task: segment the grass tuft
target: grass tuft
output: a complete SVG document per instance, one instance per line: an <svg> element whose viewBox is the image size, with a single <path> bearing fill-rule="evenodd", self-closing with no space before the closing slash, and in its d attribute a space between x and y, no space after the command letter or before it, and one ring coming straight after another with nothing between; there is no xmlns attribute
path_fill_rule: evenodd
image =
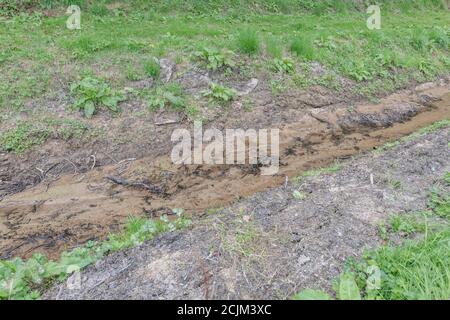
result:
<svg viewBox="0 0 450 320"><path fill-rule="evenodd" d="M315 169L304 172L300 175L294 178L293 180L297 182L301 181L303 178L310 177L315 177L323 174L327 174L336 172L342 169L342 165L336 162L330 166L322 168Z"/></svg>
<svg viewBox="0 0 450 320"><path fill-rule="evenodd" d="M256 31L252 29L243 29L238 33L237 38L237 46L239 50L243 53L250 55L252 55L258 53L260 49L260 40L258 35Z"/></svg>
<svg viewBox="0 0 450 320"><path fill-rule="evenodd" d="M39 145L45 142L51 135L51 131L46 128L38 126L35 126L29 123L21 123L15 128L7 131L0 135L0 146L4 151L13 152L20 154L24 152L34 146Z"/></svg>
<svg viewBox="0 0 450 320"><path fill-rule="evenodd" d="M420 241L408 241L404 244L398 247L388 246L384 246L374 251L370 252L364 257L364 261L354 269L357 271L359 283L365 283L367 279L367 275L365 272L370 263L376 265L382 272L381 284L380 288L366 292L367 297L386 300L437 299L447 299L450 295L450 271L448 267L450 264L450 228L430 236Z"/></svg>
<svg viewBox="0 0 450 320"><path fill-rule="evenodd" d="M273 58L280 59L282 58L283 51L282 48L280 41L278 38L272 35L269 35L266 39L265 43L265 47L267 54Z"/></svg>
<svg viewBox="0 0 450 320"><path fill-rule="evenodd" d="M314 47L314 43L312 39L312 38L304 36L296 36L291 42L290 47L290 51L298 56L303 58L307 60L313 60L315 55Z"/></svg>
<svg viewBox="0 0 450 320"><path fill-rule="evenodd" d="M159 63L157 59L155 58L147 60L144 64L144 70L146 74L155 80L158 80L160 76L161 68Z"/></svg>

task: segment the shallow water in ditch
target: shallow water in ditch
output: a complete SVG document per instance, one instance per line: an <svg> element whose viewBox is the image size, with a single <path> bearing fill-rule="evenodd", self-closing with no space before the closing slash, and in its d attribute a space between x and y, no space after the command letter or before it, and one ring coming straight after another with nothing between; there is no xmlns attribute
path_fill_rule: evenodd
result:
<svg viewBox="0 0 450 320"><path fill-rule="evenodd" d="M313 110L298 121L280 128L280 170L276 176L261 176L258 168L251 166L220 166L194 165L184 166L171 164L169 156L157 158L144 158L134 161L125 161L115 165L100 167L83 174L67 175L51 183L42 183L34 187L3 199L0 203L0 257L5 258L16 256L26 257L35 252L42 252L54 258L62 251L90 240L104 238L108 233L117 231L130 215L152 217L171 212L171 208L182 208L191 214L226 205L240 197L245 197L268 188L277 186L285 182L287 177L293 177L306 170L325 166L339 158L346 158L371 149L411 133L438 120L450 119L450 85L431 88L420 92L394 94L376 104L342 108L334 106ZM138 186L126 186L115 183L105 177L114 177L153 186L153 192Z"/></svg>

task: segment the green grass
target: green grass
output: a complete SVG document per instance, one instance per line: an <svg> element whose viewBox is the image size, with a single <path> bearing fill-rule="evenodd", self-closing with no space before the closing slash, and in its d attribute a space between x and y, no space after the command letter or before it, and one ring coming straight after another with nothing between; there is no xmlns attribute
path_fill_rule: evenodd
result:
<svg viewBox="0 0 450 320"><path fill-rule="evenodd" d="M104 4L100 3L96 3L94 2L89 9L89 12L96 16L100 16L100 17L108 15L110 13L106 6Z"/></svg>
<svg viewBox="0 0 450 320"><path fill-rule="evenodd" d="M307 60L313 60L315 50L312 38L301 36L296 36L291 42L290 47L290 51L298 56L303 58Z"/></svg>
<svg viewBox="0 0 450 320"><path fill-rule="evenodd" d="M388 184L392 189L397 190L402 190L403 188L401 181L390 179L388 180Z"/></svg>
<svg viewBox="0 0 450 320"><path fill-rule="evenodd" d="M352 295L346 298L353 300L358 298L382 300L432 300L436 299L447 300L450 295L450 271L448 267L450 263L450 227L432 234L421 240L408 240L403 244L399 246L386 245L372 251L366 252L363 258L359 261L351 259L347 262L347 271L342 274L347 276L354 289ZM302 299L317 299L322 300L330 298L323 291L301 291L293 298ZM381 270L380 287L368 287L367 283L371 274L371 265ZM338 299L345 299L338 295ZM339 284L334 287L339 288Z"/></svg>
<svg viewBox="0 0 450 320"><path fill-rule="evenodd" d="M260 49L260 39L256 31L252 29L244 29L239 32L237 36L237 46L238 50L245 54L249 54L250 55L258 53Z"/></svg>
<svg viewBox="0 0 450 320"><path fill-rule="evenodd" d="M382 152L393 149L400 145L402 142L411 141L425 135L436 131L450 126L450 120L446 119L432 123L432 124L418 130L413 133L398 140L389 142L380 147L378 147L375 151L379 153Z"/></svg>
<svg viewBox="0 0 450 320"><path fill-rule="evenodd" d="M392 232L399 234L408 235L406 236L419 232L424 232L427 227L426 222L418 220L420 219L414 215L407 215L399 214L392 217L389 222Z"/></svg>
<svg viewBox="0 0 450 320"><path fill-rule="evenodd" d="M240 212L241 216L233 221L219 224L218 229L220 232L223 253L232 256L238 256L244 258L248 261L257 261L263 253L261 250L261 244L264 234L260 227L248 216L249 220L243 224L243 212Z"/></svg>
<svg viewBox="0 0 450 320"><path fill-rule="evenodd" d="M73 31L65 28L66 16L46 17L38 14L7 17L7 23L0 23L0 73L0 109L13 110L28 110L30 101L44 105L46 96L55 94L55 89L80 77L80 70L84 68L96 69L96 75L106 79L115 86L124 87L128 81L140 78L138 74L140 69L149 76L157 78L158 72L150 57L160 57L175 53L179 56L186 56L206 47L213 47L220 52L232 50L244 55L251 54L254 59L247 67L254 73L258 65L268 64L261 52L265 52L271 61L274 57L280 59L290 51L295 64L304 59L313 59L324 65L334 73L349 77L363 84L359 90L363 92L373 81L388 84L388 92L400 87L406 82L414 80L428 81L448 72L450 61L448 57L450 29L448 25L449 12L439 9L439 2L411 1L385 1L383 7L383 30L370 31L364 26L367 16L363 11L354 11L354 5L348 5L341 1L273 1L231 2L226 5L219 1L186 1L165 0L156 2L133 1L131 5L125 3L118 9L104 10L104 5L86 1L83 4L82 31ZM376 83L371 91L383 90L382 85ZM406 79L401 82L394 78L400 74ZM137 72L128 67L131 60ZM53 7L62 2L52 2ZM306 80L297 78L299 84Z"/></svg>
<svg viewBox="0 0 450 320"><path fill-rule="evenodd" d="M151 77L155 80L157 80L159 79L161 70L160 65L157 59L150 59L144 63L144 69L146 74Z"/></svg>
<svg viewBox="0 0 450 320"><path fill-rule="evenodd" d="M448 185L446 186L450 186L450 172L448 172L444 177L443 181L444 179L444 182Z"/></svg>
<svg viewBox="0 0 450 320"><path fill-rule="evenodd" d="M283 48L280 39L272 35L268 35L266 38L265 45L265 49L268 55L272 57L272 58L281 59L283 54Z"/></svg>
<svg viewBox="0 0 450 320"><path fill-rule="evenodd" d="M429 206L433 211L436 215L442 218L450 218L450 194L442 189L438 187L434 187L432 191L431 192L431 196L429 202Z"/></svg>
<svg viewBox="0 0 450 320"><path fill-rule="evenodd" d="M86 141L99 133L98 130L94 130L90 125L83 121L79 120L68 119L50 118L43 118L42 122L51 132L51 137L62 140L67 141L73 140Z"/></svg>
<svg viewBox="0 0 450 320"><path fill-rule="evenodd" d="M37 299L43 291L56 281L62 281L75 271L80 270L97 261L107 254L135 246L143 243L144 241L152 239L160 233L177 230L189 226L191 221L182 216L182 212L178 210L177 217L171 221L165 215L159 219L148 220L140 218L130 217L123 232L110 235L108 239L102 242L91 241L82 246L70 251L62 253L59 261L49 261L43 254L34 254L33 257L25 261L19 258L8 260L0 260L0 300L5 299Z"/></svg>
<svg viewBox="0 0 450 320"><path fill-rule="evenodd" d="M358 84L356 91L372 95L382 90L388 92L403 86L410 81L428 81L447 74L450 67L449 50L449 12L443 9L441 0L381 0L383 19L382 30L370 31L364 26L367 18L364 5L342 0L266 0L244 1L192 0L129 1L114 9L108 9L107 3L84 0L69 1L82 7L82 31L73 31L65 28L66 15L60 14L53 17L42 16L39 11L50 8L64 9L70 2L65 0L26 1L4 0L0 9L0 109L4 115L33 111L39 107L46 112L47 99L64 91L64 101L76 100L83 111L93 114L91 104L116 110L119 102L113 88L123 88L127 83L148 76L158 80L160 70L152 57L169 56L174 53L178 56L188 56L202 48L213 47L216 53L206 59L211 70L227 64L219 55L232 50L243 56L234 57L237 63L251 55L251 61L246 67L250 74L257 71L259 65L269 65L275 59L291 58L293 67L311 59L323 65L334 75L341 75L355 80ZM111 237L106 244L95 243L63 255L61 261L52 263L39 256L27 262L18 260L2 262L0 272L1 295L5 298L36 298L33 288L43 286L48 279L68 277L63 269L73 262L77 267L92 262L101 254L130 245L144 227L146 236L159 227L133 220L124 235ZM373 259L385 267L387 276L391 273L390 261L397 261L399 266L410 266L411 262L407 257L414 257L417 264L412 263L412 275L398 269L398 283L392 276L380 296L391 298L402 294L388 288L397 288L399 283L416 284L410 297L437 297L446 293L448 280L438 262L438 254L447 259L446 253L439 252L439 248L444 248L448 234L443 231L418 242L411 242L398 252L392 247L386 247L383 255L374 253ZM89 132L84 123L66 122L51 125L19 124L1 134L0 141L3 150L21 153L58 135L64 139L80 138ZM168 108L190 114L197 112L181 89L167 85L138 93L149 101L150 110ZM336 85L333 75L314 80L309 74L296 74L286 62L276 64L286 73L283 79L271 82L275 94L283 91L292 83L300 88L316 84L332 87ZM107 85L99 84L92 95L88 94L92 83L83 89L67 90L70 84L79 80L84 69L95 70L95 78L103 79ZM430 208L437 216L448 218L448 197L440 190L434 190L430 199ZM231 100L233 93L223 86L210 89L209 96L219 100ZM431 272L426 276L420 250L428 250ZM306 177L339 170L339 165L304 173ZM419 136L449 124L445 121L420 131ZM351 279L346 275L341 283L343 290L353 287ZM412 227L399 220L394 228L410 231ZM237 238L239 243L246 244L249 232L245 232ZM442 284L439 290L433 290L432 286L439 279ZM240 73L245 69L240 65Z"/></svg>
<svg viewBox="0 0 450 320"><path fill-rule="evenodd" d="M16 128L8 130L0 135L0 144L1 148L5 151L11 151L17 153L22 153L35 145L39 145L46 141L50 136L51 132L47 128L33 125L29 123L20 123Z"/></svg>
<svg viewBox="0 0 450 320"><path fill-rule="evenodd" d="M344 299L411 300L435 299L446 300L450 297L450 220L450 194L446 191L437 191L433 187L428 206L429 211L423 212L394 215L389 221L389 228L391 232L407 235L417 235L413 239L409 239L399 245L387 244L373 250L366 251L361 259L357 260L353 258L347 260L344 270L339 279L336 280L333 287L338 299ZM293 299L317 299L321 300L331 298L324 291L307 289L296 294ZM427 220L434 217L440 219L431 226ZM449 174L447 172L441 182L448 184ZM345 284L345 290L341 287ZM377 269L380 272L374 273ZM342 296L343 291L346 295Z"/></svg>
<svg viewBox="0 0 450 320"><path fill-rule="evenodd" d="M293 179L296 182L300 182L303 178L320 176L320 175L332 173L336 172L342 169L342 165L337 162L327 167L320 168L307 171L298 176Z"/></svg>
<svg viewBox="0 0 450 320"><path fill-rule="evenodd" d="M130 64L129 64L126 69L126 79L132 81L138 81L143 79L144 77L139 71L137 68Z"/></svg>
<svg viewBox="0 0 450 320"><path fill-rule="evenodd" d="M357 280L362 290L367 277L365 271L370 264L376 265L382 271L381 288L364 292L367 298L388 300L437 299L442 299L446 300L450 295L450 271L448 267L450 263L450 228L447 229L430 235L422 240L410 240L398 247L387 245L366 254L361 263L354 265L350 267L357 276Z"/></svg>
<svg viewBox="0 0 450 320"><path fill-rule="evenodd" d="M331 12L336 13L351 12L356 10L363 11L366 9L366 5L360 1L336 0L323 0L319 1L305 0L255 0L250 2L246 1L229 1L225 2L220 0L163 0L155 1L135 0L129 1L131 5L118 9L110 10L104 5L111 1L74 0L70 1L66 0L46 0L42 1L34 0L4 0L4 4L0 11L0 15L11 15L18 14L21 10L30 9L46 9L75 4L80 5L83 10L96 15L101 16L124 13L129 13L130 8L142 10L149 10L167 13L184 12L191 14L207 14L212 12L227 15L262 13L270 13L287 14L300 11L307 11L313 14L317 15ZM395 9L403 11L408 11L427 8L442 8L443 4L442 0L377 0L385 9Z"/></svg>
<svg viewBox="0 0 450 320"><path fill-rule="evenodd" d="M94 130L91 126L79 120L52 118L40 118L35 121L29 121L19 120L14 128L6 130L0 134L0 149L4 151L13 152L20 154L36 146L38 146L46 142L47 140L52 138L67 141L80 142L87 141L98 134L98 130Z"/></svg>
<svg viewBox="0 0 450 320"><path fill-rule="evenodd" d="M450 119L445 119L436 122L430 125L420 129L414 133L406 137L405 139L410 140L412 140L416 138L436 131L450 126Z"/></svg>

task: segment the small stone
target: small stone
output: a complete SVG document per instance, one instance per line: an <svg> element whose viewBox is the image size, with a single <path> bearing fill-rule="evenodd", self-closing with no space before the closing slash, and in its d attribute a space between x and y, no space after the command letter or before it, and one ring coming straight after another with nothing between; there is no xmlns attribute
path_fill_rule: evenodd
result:
<svg viewBox="0 0 450 320"><path fill-rule="evenodd" d="M238 91L238 96L242 96L250 94L257 86L259 82L258 79L254 78L252 78L249 82L244 85L242 89Z"/></svg>
<svg viewBox="0 0 450 320"><path fill-rule="evenodd" d="M173 62L168 59L163 59L165 58L161 59L160 58L159 62L161 69L161 81L165 83L167 83L171 80L175 65Z"/></svg>
<svg viewBox="0 0 450 320"><path fill-rule="evenodd" d="M298 264L301 266L307 263L311 260L310 258L304 255L300 255L300 257L298 259Z"/></svg>

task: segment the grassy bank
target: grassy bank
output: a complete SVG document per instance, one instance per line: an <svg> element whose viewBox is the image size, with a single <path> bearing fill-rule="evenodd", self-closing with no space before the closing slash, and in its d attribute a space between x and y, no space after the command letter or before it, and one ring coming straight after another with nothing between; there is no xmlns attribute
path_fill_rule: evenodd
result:
<svg viewBox="0 0 450 320"><path fill-rule="evenodd" d="M192 118L199 114L199 108L210 100L216 100L220 106L235 98L227 79L237 76L246 79L253 77L267 79L274 96L291 89L305 89L318 85L337 91L342 91L341 78L349 79L351 86L344 89L358 96L372 97L389 93L412 82L425 82L447 74L450 67L449 47L450 43L449 11L442 8L442 1L382 1L382 30L369 30L365 24L369 14L365 13L366 4L361 1L229 1L225 6L223 1L174 1L151 1L115 2L81 1L81 30L66 29L65 1L7 1L2 3L3 16L0 20L0 73L0 118L2 141L10 140L9 131L16 130L27 120L26 126L34 125L27 119L62 117L78 120L80 113L90 117L102 108L120 117L121 105L125 100L143 106L142 113L168 108ZM162 84L160 80L161 68L159 58L168 58L176 65L177 75L197 66L223 75L224 83L211 88L205 97L194 97L175 84ZM150 79L154 84L153 89L142 88L125 95L125 89L133 84ZM28 148L5 146L1 149L8 151L15 149L23 151ZM326 72L316 78L317 63ZM56 116L54 108L63 109ZM52 131L50 127L41 130ZM39 144L46 139L38 139Z"/></svg>
<svg viewBox="0 0 450 320"><path fill-rule="evenodd" d="M190 62L194 53L206 47L214 47L220 50L231 50L237 55L236 60L241 60L240 56L251 55L251 63L246 64L247 73L253 73L277 59L288 57L295 66L303 62L317 61L339 74L360 82L376 82L380 85L395 87L412 79L423 81L434 78L448 70L450 61L448 54L450 31L448 24L449 12L433 6L412 10L393 10L393 3L383 9L382 29L373 31L366 28L367 13L363 12L329 12L325 10L319 15L306 11L291 10L290 14L276 13L223 15L218 11L204 9L205 13L194 15L163 11L165 2L161 1L161 8L142 4L142 8L122 3L111 9L82 11L82 30L69 30L64 26L67 18L63 11L56 11L48 17L36 11L4 19L0 25L0 70L3 76L0 82L0 108L26 109L26 104L30 99L53 94L56 88L67 86L81 77L83 73L92 72L111 81L115 87L121 88L131 79L143 79L148 77L145 67L153 58L171 56L179 64ZM304 86L308 80L308 75L294 75L292 85ZM409 1L412 8L426 1ZM196 6L206 2L190 2Z"/></svg>
<svg viewBox="0 0 450 320"><path fill-rule="evenodd" d="M220 0L157 0L153 1L133 0L128 2L135 8L142 10L153 10L165 13L178 12L203 13L218 12L229 14L240 14L243 12L256 12L291 13L294 11L307 11L319 14L326 12L334 12L357 11L365 10L368 5L373 4L371 1L326 0L319 1L309 0L255 0L251 1L235 0L224 1ZM81 8L95 13L106 12L109 5L117 3L117 1L109 0L94 1L90 0L46 0L42 1L34 0L3 0L0 8L0 13L4 15L14 15L27 10L52 9L73 4L80 6ZM388 8L404 11L428 8L442 8L446 5L440 0L380 0L376 2Z"/></svg>

